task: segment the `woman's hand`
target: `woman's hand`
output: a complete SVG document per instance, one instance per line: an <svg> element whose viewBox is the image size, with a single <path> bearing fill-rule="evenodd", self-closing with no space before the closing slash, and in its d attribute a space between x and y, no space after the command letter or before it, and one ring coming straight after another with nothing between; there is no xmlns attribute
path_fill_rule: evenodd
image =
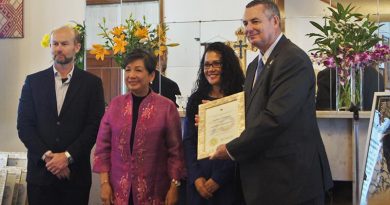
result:
<svg viewBox="0 0 390 205"><path fill-rule="evenodd" d="M171 184L170 189L168 191L166 196L165 205L176 205L179 199L179 195L178 191L179 187L172 183Z"/></svg>
<svg viewBox="0 0 390 205"><path fill-rule="evenodd" d="M101 196L100 196L103 203L103 205L109 205L114 204L113 196L112 191L112 189L109 183L108 182L104 182L101 186Z"/></svg>
<svg viewBox="0 0 390 205"><path fill-rule="evenodd" d="M195 116L195 126L198 127L199 120L199 116L197 113ZM209 100L202 100L202 102L203 104L211 101Z"/></svg>
<svg viewBox="0 0 390 205"><path fill-rule="evenodd" d="M195 116L195 126L198 127L199 117L199 116L197 113Z"/></svg>
<svg viewBox="0 0 390 205"><path fill-rule="evenodd" d="M206 183L206 179L203 177L201 177L195 180L195 186L198 192L203 198L208 199L212 197L212 193L210 193L207 189L205 185Z"/></svg>
<svg viewBox="0 0 390 205"><path fill-rule="evenodd" d="M210 100L202 100L202 104L204 104L210 102Z"/></svg>

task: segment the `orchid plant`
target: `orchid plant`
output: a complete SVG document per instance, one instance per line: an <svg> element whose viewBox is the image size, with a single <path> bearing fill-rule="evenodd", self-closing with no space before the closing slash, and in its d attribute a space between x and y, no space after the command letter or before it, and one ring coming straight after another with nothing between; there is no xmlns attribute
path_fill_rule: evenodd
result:
<svg viewBox="0 0 390 205"><path fill-rule="evenodd" d="M317 33L310 33L306 35L316 40L314 42L315 48L311 49L313 61L328 68L334 68L337 70L338 84L343 91L340 91L339 96L350 94L351 82L351 75L355 72L359 72L368 65L390 60L390 51L388 46L379 44L381 39L376 32L381 25L377 25L376 23L369 20L369 15L365 16L359 13L352 12L355 8L350 5L344 7L338 2L336 8L329 8L331 15L323 17L325 21L324 26L312 21L309 22L321 32ZM339 104L351 104L350 99L339 98ZM357 86L362 86L358 78L357 81L353 83ZM356 92L357 101L360 102L360 95Z"/></svg>

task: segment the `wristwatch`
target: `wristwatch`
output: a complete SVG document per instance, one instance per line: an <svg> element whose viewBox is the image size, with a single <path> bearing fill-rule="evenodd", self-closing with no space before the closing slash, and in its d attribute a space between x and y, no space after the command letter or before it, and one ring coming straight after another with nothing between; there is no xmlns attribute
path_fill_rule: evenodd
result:
<svg viewBox="0 0 390 205"><path fill-rule="evenodd" d="M65 151L65 154L68 160L68 163L71 164L74 162L73 158L72 157L68 151Z"/></svg>

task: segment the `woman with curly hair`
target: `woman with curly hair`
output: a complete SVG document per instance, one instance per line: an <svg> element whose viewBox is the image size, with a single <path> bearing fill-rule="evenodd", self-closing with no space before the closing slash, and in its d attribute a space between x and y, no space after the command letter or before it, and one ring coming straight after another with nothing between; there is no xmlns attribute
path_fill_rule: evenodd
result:
<svg viewBox="0 0 390 205"><path fill-rule="evenodd" d="M209 160L207 159L197 160L197 143L198 133L195 124L195 116L198 112L198 105L203 102L220 98L243 91L244 75L238 58L230 47L220 42L216 42L208 45L203 55L201 62L195 87L187 105L184 133L184 148L188 172L187 191L187 203L191 205L220 205L218 204L229 205L244 204L240 186L237 164L230 160Z"/></svg>

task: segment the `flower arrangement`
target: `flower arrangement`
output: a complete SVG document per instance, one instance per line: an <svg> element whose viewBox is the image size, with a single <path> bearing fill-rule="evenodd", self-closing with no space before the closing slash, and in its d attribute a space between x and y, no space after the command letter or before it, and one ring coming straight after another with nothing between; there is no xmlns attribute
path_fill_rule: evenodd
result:
<svg viewBox="0 0 390 205"><path fill-rule="evenodd" d="M102 36L105 41L104 45L98 44L94 44L93 49L89 52L94 55L97 60L104 60L104 57L112 53L113 57L117 64L124 68L123 64L126 54L130 53L134 49L139 48L147 50L153 53L157 56L162 55L167 49L167 47L172 47L180 45L176 43L165 44L167 40L166 36L167 26L164 24L157 25L154 29L152 25L147 23L145 17L143 18L143 22L133 19L131 15L125 21L125 25L120 25L109 30L106 26L106 21L103 17L103 24L99 24L99 28L103 31L98 35Z"/></svg>
<svg viewBox="0 0 390 205"><path fill-rule="evenodd" d="M338 101L337 107L349 107L351 103L360 104L361 89L354 89L362 86L361 79L355 78L355 74L360 75L362 69L368 65L390 60L390 51L388 46L378 44L382 39L375 33L381 25L369 21L369 15L365 16L359 13L354 13L351 4L344 8L340 3L337 3L337 9L329 8L332 14L328 16L323 17L326 25L322 26L315 22L309 22L321 32L319 33L310 33L306 35L315 38L314 45L317 46L309 51L313 51L312 56L315 62L329 68L335 68L337 71L338 82L336 86L339 86L338 93L336 93ZM356 99L347 98L352 93Z"/></svg>
<svg viewBox="0 0 390 205"><path fill-rule="evenodd" d="M76 55L75 60L75 64L78 68L83 70L84 68L84 63L85 43L85 35L86 37L85 28L85 23L81 24L74 21L72 21L73 25L71 24L67 25L70 27L78 31L80 35L80 42L81 46L80 50ZM51 34L48 33L43 35L41 42L41 46L44 48L46 48L50 46L50 38Z"/></svg>
<svg viewBox="0 0 390 205"><path fill-rule="evenodd" d="M337 10L329 8L333 15L324 17L326 25L322 26L315 22L310 21L311 24L321 31L321 33L312 33L306 34L310 37L316 37L314 44L318 47L311 49L311 51L315 51L314 56L318 63L322 63L327 67L335 67L344 64L349 66L361 63L369 63L376 60L380 60L376 57L384 57L384 53L382 56L373 55L374 53L378 54L378 51L371 49L381 40L375 32L379 27L375 23L368 20L369 16L364 16L358 13L351 13L355 9L349 5L345 9L339 2L337 5ZM375 46L380 50L384 51L385 47L383 46Z"/></svg>

